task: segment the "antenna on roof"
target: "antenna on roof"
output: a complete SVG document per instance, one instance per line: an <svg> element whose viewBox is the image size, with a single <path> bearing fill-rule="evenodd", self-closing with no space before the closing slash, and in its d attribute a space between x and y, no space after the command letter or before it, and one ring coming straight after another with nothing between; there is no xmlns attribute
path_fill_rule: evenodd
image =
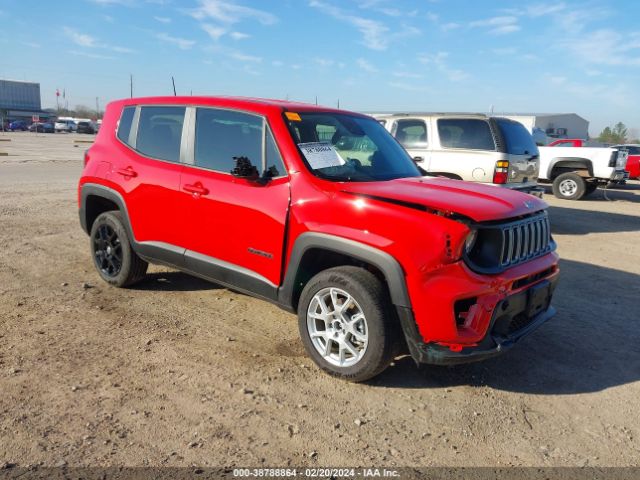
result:
<svg viewBox="0 0 640 480"><path fill-rule="evenodd" d="M318 105L318 99L316 94L315 99L315 105Z"/></svg>
<svg viewBox="0 0 640 480"><path fill-rule="evenodd" d="M130 76L130 97L133 98L133 77L131 73Z"/></svg>
<svg viewBox="0 0 640 480"><path fill-rule="evenodd" d="M340 100L338 97L337 102L337 108L340 109Z"/></svg>
<svg viewBox="0 0 640 480"><path fill-rule="evenodd" d="M171 77L172 81L174 96L178 95L176 93L175 81L173 76Z"/></svg>

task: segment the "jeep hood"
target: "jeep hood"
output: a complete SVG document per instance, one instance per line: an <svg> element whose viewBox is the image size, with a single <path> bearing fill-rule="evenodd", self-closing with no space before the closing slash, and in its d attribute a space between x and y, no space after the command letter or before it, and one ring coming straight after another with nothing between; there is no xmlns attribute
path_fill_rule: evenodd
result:
<svg viewBox="0 0 640 480"><path fill-rule="evenodd" d="M342 191L346 193L416 208L426 208L449 214L459 214L478 222L506 219L533 213L546 208L547 204L534 196L504 188L436 177L414 177L381 182L349 183L343 185Z"/></svg>

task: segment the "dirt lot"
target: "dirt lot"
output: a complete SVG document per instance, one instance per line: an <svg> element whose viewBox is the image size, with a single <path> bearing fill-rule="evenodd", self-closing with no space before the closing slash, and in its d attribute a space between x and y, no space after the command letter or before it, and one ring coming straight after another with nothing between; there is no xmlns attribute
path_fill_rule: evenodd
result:
<svg viewBox="0 0 640 480"><path fill-rule="evenodd" d="M252 466L320 465L325 466L508 466L640 466L640 189L638 181L608 192L609 202L600 190L586 202L559 201L547 194L554 232L562 259L562 279L555 298L558 316L503 357L465 367L417 369L409 358L401 359L383 375L368 384L345 384L320 373L302 352L295 317L271 305L161 267L153 267L147 281L133 290L117 290L101 282L93 269L88 244L77 218L76 185L85 144L75 148L73 140L90 136L14 134L1 136L0 150L11 154L0 158L0 463L55 465Z"/></svg>

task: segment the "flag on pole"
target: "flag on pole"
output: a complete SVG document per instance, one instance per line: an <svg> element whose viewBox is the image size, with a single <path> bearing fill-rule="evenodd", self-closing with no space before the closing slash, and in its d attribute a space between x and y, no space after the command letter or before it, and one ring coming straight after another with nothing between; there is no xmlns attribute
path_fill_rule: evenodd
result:
<svg viewBox="0 0 640 480"><path fill-rule="evenodd" d="M59 89L56 89L56 97L59 97L60 95Z"/></svg>

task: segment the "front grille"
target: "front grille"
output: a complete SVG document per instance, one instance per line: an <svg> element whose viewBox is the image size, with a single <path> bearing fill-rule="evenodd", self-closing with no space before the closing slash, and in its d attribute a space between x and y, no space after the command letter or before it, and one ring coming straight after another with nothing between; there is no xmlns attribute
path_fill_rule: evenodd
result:
<svg viewBox="0 0 640 480"><path fill-rule="evenodd" d="M532 217L503 227L502 232L502 247L500 259L500 266L504 268L518 264L539 256L549 251L551 242L550 227L546 211L544 214Z"/></svg>
<svg viewBox="0 0 640 480"><path fill-rule="evenodd" d="M477 240L471 251L465 254L465 260L472 270L482 273L498 273L508 268L531 260L554 250L555 246L552 237L547 212L543 211L525 218L505 223L484 224L476 225L478 232Z"/></svg>

